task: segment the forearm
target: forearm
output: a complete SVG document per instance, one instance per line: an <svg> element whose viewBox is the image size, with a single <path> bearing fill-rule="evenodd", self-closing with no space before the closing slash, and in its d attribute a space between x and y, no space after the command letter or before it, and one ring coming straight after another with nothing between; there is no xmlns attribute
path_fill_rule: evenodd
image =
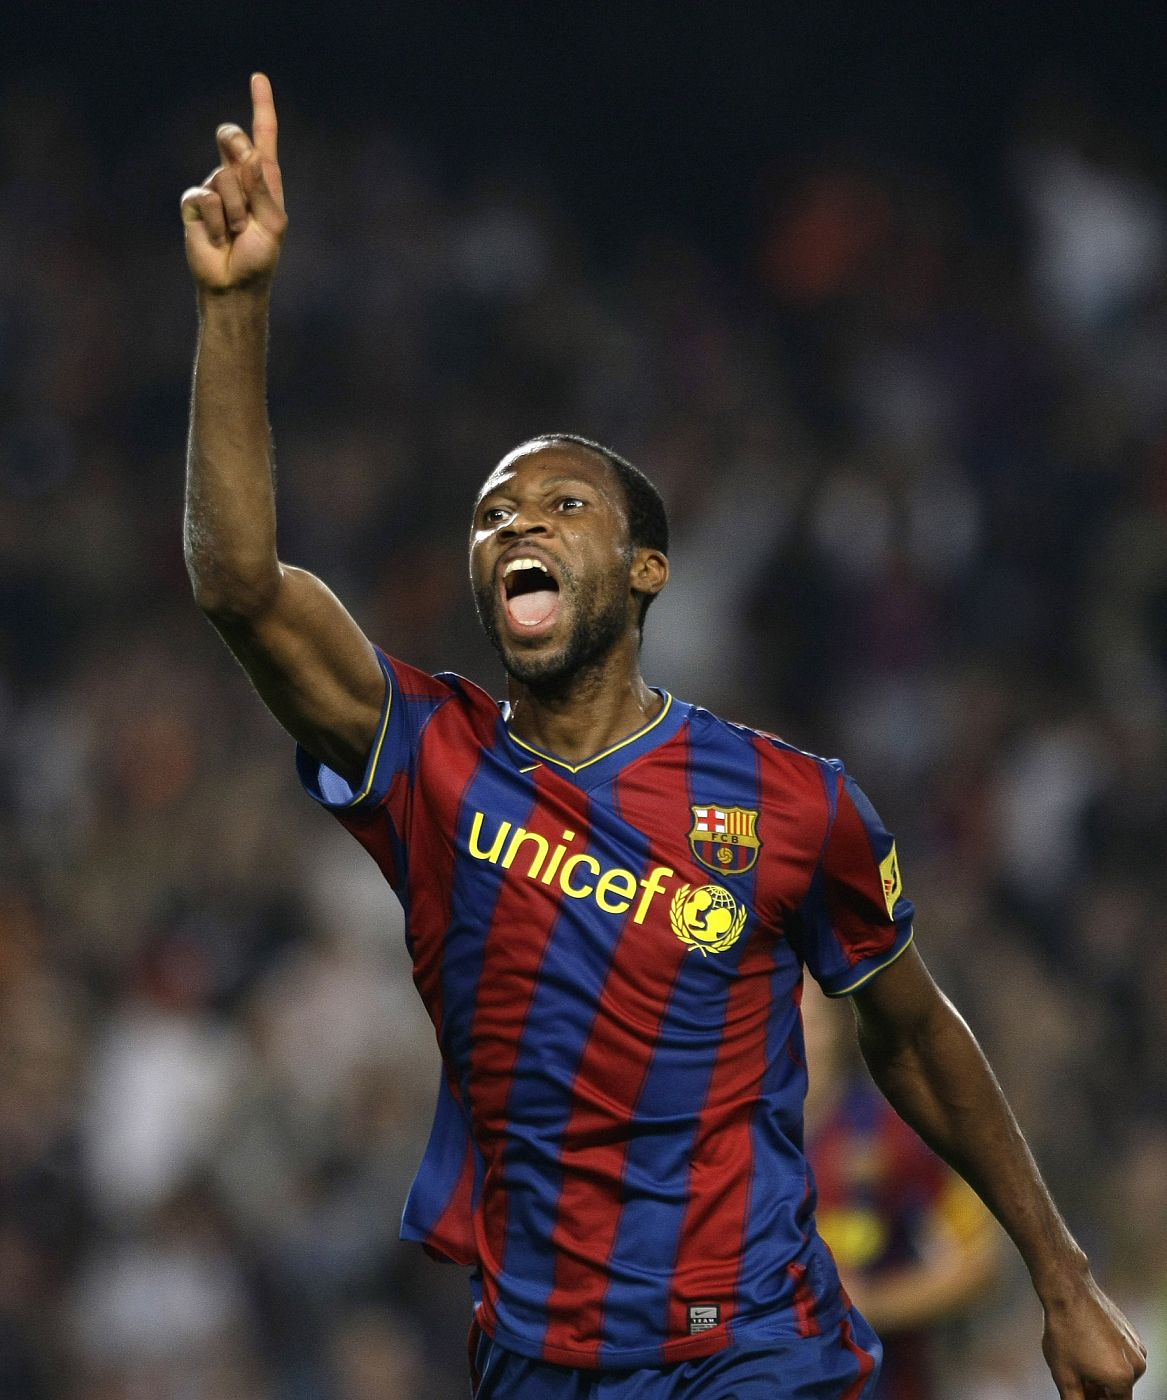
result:
<svg viewBox="0 0 1167 1400"><path fill-rule="evenodd" d="M279 581L271 442L266 403L266 366L268 303L267 291L248 289L219 294L199 291L199 337L195 361L188 445L184 534L186 562L197 601L209 613L247 614L259 610L272 597Z"/></svg>
<svg viewBox="0 0 1167 1400"><path fill-rule="evenodd" d="M906 1032L892 1029L875 1017L860 1019L860 1039L866 1061L881 1090L909 1125L972 1186L1015 1241L1043 1301L1052 1301L1078 1287L1086 1269L1086 1260L1063 1221L1041 1177L1031 1153L991 1069L967 1025L946 999L938 995L934 1005Z"/></svg>

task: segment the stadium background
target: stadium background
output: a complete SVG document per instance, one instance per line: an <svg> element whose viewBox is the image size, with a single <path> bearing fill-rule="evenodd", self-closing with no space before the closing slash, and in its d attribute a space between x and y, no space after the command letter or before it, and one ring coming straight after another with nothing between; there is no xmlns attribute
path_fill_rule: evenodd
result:
<svg viewBox="0 0 1167 1400"><path fill-rule="evenodd" d="M594 5L572 8L438 2L416 7L9 6L0 51L0 1361L3 1400L433 1400L462 1394L463 1280L395 1243L396 1217L427 1126L435 1056L400 953L398 916L371 863L297 793L287 745L188 599L179 539L182 438L194 313L176 219L178 192L209 169L216 122L245 116L246 73L263 65L276 81L292 227L276 298L273 385L284 555L323 574L374 637L412 661L499 683L472 616L462 554L470 494L501 451L535 430L564 428L608 439L661 482L675 516L674 585L650 617L647 674L681 694L848 760L897 834L925 954L984 1040L1071 1223L1150 1342L1167 1333L1167 179L1162 16L1141 5L967 7L941 21L922 7ZM1045 1397L1036 1308L1014 1266L998 1298L948 1338L953 1400ZM1161 1353L1138 1396L1167 1396Z"/></svg>

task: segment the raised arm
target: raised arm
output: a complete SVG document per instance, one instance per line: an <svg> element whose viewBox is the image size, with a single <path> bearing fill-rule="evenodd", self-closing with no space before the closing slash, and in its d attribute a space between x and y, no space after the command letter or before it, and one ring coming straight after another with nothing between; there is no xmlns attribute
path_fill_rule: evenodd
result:
<svg viewBox="0 0 1167 1400"><path fill-rule="evenodd" d="M313 575L281 563L277 554L275 495L266 399L266 361L269 296L287 223L277 151L277 118L271 86L264 74L251 78L252 134L228 123L215 133L221 162L202 185L188 189L181 198L187 257L197 287L199 319L187 460L185 554L195 598L249 675L263 699L285 728L318 759L353 780L360 774L375 733L384 696L384 679L372 646L337 598Z"/></svg>
<svg viewBox="0 0 1167 1400"><path fill-rule="evenodd" d="M936 986L913 947L893 965L867 983L854 997L863 1054L879 1087L908 1124L974 1188L1011 1236L1023 1257L1045 1312L1044 1351L1061 1400L1130 1400L1133 1383L1145 1371L1145 1351L1126 1319L1094 1283L1085 1257L1056 1208L997 1081L968 1026Z"/></svg>

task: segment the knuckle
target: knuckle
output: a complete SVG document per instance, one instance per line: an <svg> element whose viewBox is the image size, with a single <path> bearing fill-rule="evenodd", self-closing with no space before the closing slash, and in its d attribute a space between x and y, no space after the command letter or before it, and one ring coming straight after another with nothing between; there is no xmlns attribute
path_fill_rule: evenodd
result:
<svg viewBox="0 0 1167 1400"><path fill-rule="evenodd" d="M216 178L213 187L214 192L228 205L233 208L242 207L243 197L237 183L224 176Z"/></svg>
<svg viewBox="0 0 1167 1400"><path fill-rule="evenodd" d="M180 209L184 222L214 222L222 207L217 198L201 188L192 188L184 193L180 202Z"/></svg>
<svg viewBox="0 0 1167 1400"><path fill-rule="evenodd" d="M217 129L216 136L219 144L233 159L240 160L246 158L252 150L251 142L246 133L237 125L232 123L223 124Z"/></svg>

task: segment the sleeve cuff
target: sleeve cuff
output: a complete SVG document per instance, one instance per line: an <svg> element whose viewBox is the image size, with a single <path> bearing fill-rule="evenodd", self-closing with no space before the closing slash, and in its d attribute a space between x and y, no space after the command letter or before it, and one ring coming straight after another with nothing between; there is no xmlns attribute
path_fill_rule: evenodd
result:
<svg viewBox="0 0 1167 1400"><path fill-rule="evenodd" d="M914 927L909 925L905 933L901 933L892 949L887 953L866 959L850 967L837 978L833 978L830 986L823 984L823 990L829 997L836 998L848 996L858 990L871 979L890 966L905 952L914 940Z"/></svg>
<svg viewBox="0 0 1167 1400"><path fill-rule="evenodd" d="M327 809L335 811L358 811L375 809L385 799L393 774L393 766L388 760L388 733L394 693L392 673L385 657L378 649L378 660L385 678L385 697L375 737L359 784L354 788L345 778L328 767L297 744L296 766L302 785L312 798Z"/></svg>

